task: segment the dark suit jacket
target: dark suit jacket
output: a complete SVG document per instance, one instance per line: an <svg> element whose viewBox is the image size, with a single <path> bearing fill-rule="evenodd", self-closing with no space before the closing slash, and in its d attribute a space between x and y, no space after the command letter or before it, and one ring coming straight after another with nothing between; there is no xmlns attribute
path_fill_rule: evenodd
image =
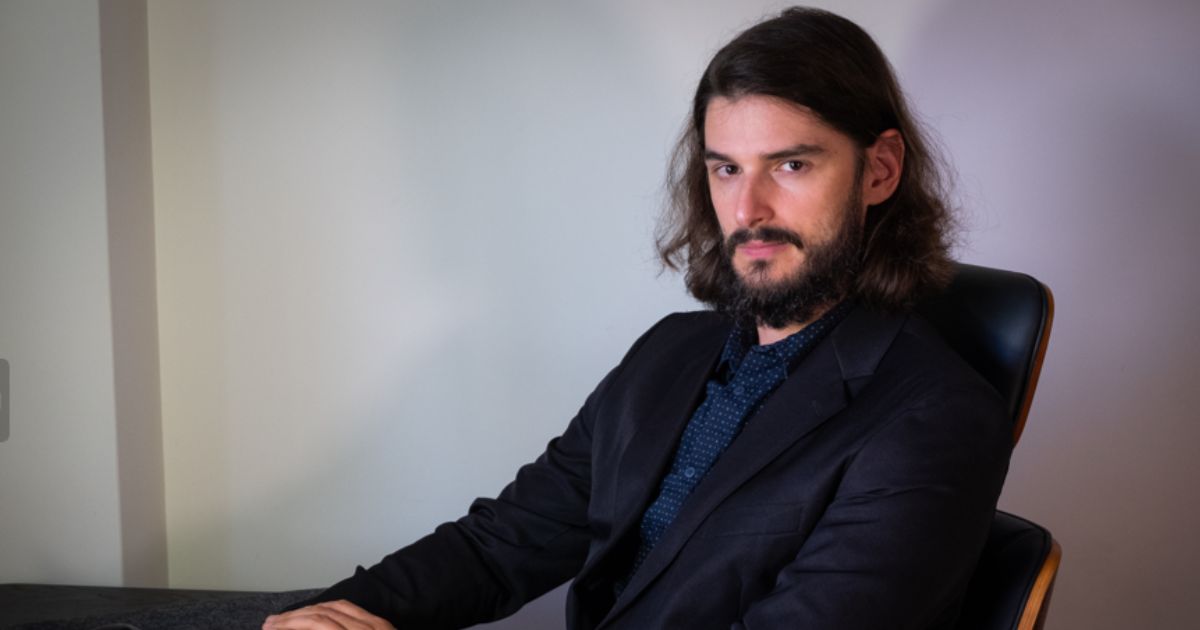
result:
<svg viewBox="0 0 1200 630"><path fill-rule="evenodd" d="M574 576L567 600L567 629L744 628L869 629L950 627L988 530L1011 450L1011 430L998 395L915 316L887 317L856 307L772 393L688 499L673 524L617 598L612 585L627 573L640 519L668 467L685 424L699 402L731 325L725 317L709 312L670 315L646 333L591 394L577 416L536 462L524 466L497 499L476 500L468 515L327 590L317 600L347 598L405 628L459 627L508 615L524 603Z"/></svg>

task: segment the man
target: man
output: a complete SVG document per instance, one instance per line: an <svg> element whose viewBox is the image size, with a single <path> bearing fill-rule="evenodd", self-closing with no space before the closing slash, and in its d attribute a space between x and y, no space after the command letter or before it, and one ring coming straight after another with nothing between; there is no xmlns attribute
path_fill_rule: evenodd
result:
<svg viewBox="0 0 1200 630"><path fill-rule="evenodd" d="M865 31L823 10L793 9L747 30L716 54L700 82L671 176L674 203L658 242L665 263L686 269L687 288L713 311L670 315L644 334L592 393L568 428L495 499L476 500L468 515L333 587L308 606L268 619L263 628L459 628L510 614L524 603L573 577L567 604L567 628L950 628L980 550L1007 467L1011 434L997 395L908 310L918 296L942 286L948 274L946 214L932 157L906 106L885 58Z"/></svg>

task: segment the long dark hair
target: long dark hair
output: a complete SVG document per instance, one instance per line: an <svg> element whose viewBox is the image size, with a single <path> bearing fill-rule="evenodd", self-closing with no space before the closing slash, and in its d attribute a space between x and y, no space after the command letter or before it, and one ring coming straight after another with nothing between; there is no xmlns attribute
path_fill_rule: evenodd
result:
<svg viewBox="0 0 1200 630"><path fill-rule="evenodd" d="M676 147L668 180L669 203L658 231L657 246L661 260L669 269L684 269L687 288L697 300L722 308L730 267L723 263L722 235L709 192L704 159L704 124L707 107L713 98L764 95L784 99L806 107L828 124L851 138L861 150L872 145L883 131L897 128L905 143L904 165L897 190L887 201L869 208L864 227L863 260L851 296L882 311L908 309L920 295L945 285L951 274L950 248L954 225L946 200L943 165L910 112L889 63L871 37L853 22L829 12L808 8L792 8L743 32L715 55L701 78L693 102L692 116Z"/></svg>

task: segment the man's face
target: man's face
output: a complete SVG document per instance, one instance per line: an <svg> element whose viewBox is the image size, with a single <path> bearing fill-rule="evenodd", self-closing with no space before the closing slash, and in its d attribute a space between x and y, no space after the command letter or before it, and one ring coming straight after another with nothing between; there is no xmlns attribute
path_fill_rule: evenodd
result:
<svg viewBox="0 0 1200 630"><path fill-rule="evenodd" d="M778 98L750 95L735 99L713 98L708 107L705 122L705 151L709 188L735 278L733 311L775 328L809 321L819 308L843 296L858 267L866 208L862 194L863 154L852 140L803 108Z"/></svg>

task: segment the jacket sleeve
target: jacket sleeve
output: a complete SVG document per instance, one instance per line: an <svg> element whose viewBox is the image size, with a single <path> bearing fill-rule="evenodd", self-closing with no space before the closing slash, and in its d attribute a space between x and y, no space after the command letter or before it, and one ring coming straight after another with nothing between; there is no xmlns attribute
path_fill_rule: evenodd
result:
<svg viewBox="0 0 1200 630"><path fill-rule="evenodd" d="M849 460L836 496L793 561L778 573L772 592L748 606L734 630L788 629L835 630L948 627L953 620L966 585L985 541L1007 468L1011 444L1009 424L992 398L981 399L978 390L943 392L895 415Z"/></svg>
<svg viewBox="0 0 1200 630"><path fill-rule="evenodd" d="M653 327L637 341L620 364L601 381L562 435L550 441L542 456L519 470L515 479L494 499L476 499L466 516L438 527L433 533L389 555L369 569L358 567L354 575L292 608L343 598L403 628L460 628L510 615L524 604L574 576L583 565L590 540L587 515L590 496L592 460L592 436L597 407L625 365L658 326Z"/></svg>

